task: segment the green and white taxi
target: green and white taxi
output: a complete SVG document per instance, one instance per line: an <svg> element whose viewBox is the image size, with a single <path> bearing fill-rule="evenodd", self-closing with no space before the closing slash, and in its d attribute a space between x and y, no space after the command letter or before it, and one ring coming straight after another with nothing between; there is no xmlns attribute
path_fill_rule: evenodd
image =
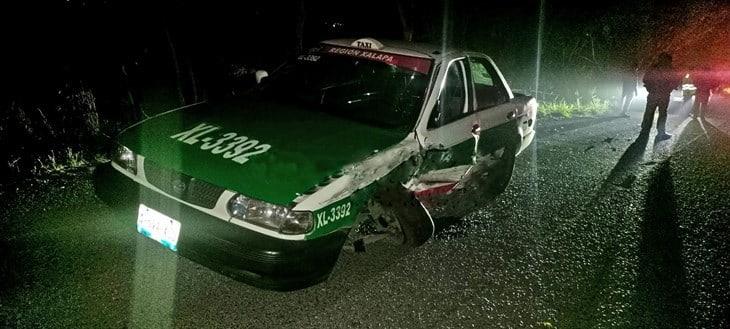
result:
<svg viewBox="0 0 730 329"><path fill-rule="evenodd" d="M408 246L417 246L430 239L439 220L464 216L491 196L504 190L509 182L516 157L533 141L537 104L533 98L513 93L493 61L483 54L401 42L380 41L367 38L325 41L261 81L256 88L238 99L215 103L200 103L176 109L140 122L121 132L112 163L119 187L128 182L139 192L135 197L137 231L168 248L227 275L264 288L290 290L308 286L328 278L344 246L362 250L367 242L388 236Z"/></svg>

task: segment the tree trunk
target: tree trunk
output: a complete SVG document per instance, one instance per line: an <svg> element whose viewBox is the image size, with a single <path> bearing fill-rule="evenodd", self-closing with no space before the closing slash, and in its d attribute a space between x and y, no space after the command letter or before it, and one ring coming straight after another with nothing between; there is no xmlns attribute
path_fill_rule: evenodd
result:
<svg viewBox="0 0 730 329"><path fill-rule="evenodd" d="M169 31L169 28L165 27L165 32L169 47L170 47L171 55L176 75L176 79L179 99L182 106L187 104L184 93L184 84L182 74L177 55L176 50Z"/></svg>
<svg viewBox="0 0 730 329"><path fill-rule="evenodd" d="M413 38L413 29L407 18L406 11L403 5L402 0L396 1L402 29L403 40L411 42ZM408 9L413 9L410 5Z"/></svg>
<svg viewBox="0 0 730 329"><path fill-rule="evenodd" d="M196 104L199 100L198 86L197 83L193 68L192 62L191 58L186 61L188 71L189 79L190 79L192 96L192 102Z"/></svg>
<svg viewBox="0 0 730 329"><path fill-rule="evenodd" d="M304 28L306 17L306 11L305 4L304 0L298 0L298 7L296 27L296 38L295 43L296 55L301 54L303 51L304 39Z"/></svg>

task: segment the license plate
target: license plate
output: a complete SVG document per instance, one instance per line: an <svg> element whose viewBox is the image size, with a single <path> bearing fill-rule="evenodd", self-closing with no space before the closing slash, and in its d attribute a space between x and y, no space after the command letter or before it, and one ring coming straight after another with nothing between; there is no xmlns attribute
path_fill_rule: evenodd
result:
<svg viewBox="0 0 730 329"><path fill-rule="evenodd" d="M177 244L181 227L181 223L161 213L140 203L137 222L137 229L140 234L157 241L166 247L174 251L177 251Z"/></svg>

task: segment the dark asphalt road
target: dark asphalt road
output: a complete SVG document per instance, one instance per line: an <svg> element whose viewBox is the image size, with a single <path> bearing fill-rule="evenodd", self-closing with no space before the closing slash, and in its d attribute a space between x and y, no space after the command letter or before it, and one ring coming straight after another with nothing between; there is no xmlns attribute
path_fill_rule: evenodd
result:
<svg viewBox="0 0 730 329"><path fill-rule="evenodd" d="M373 245L365 254L344 253L332 277L323 284L290 293L263 291L237 282L165 250L135 233L133 219L122 220L94 196L88 173L44 179L3 194L2 224L3 290L0 299L0 325L23 328L60 327L306 328L427 328L722 328L730 325L730 137L716 127L722 116L701 123L678 116L669 117L676 137L666 142L638 139L639 112L633 118L599 118L541 122L537 142L518 159L515 176L507 192L460 222L444 229L434 240L412 251L385 244ZM730 115L730 106L721 109Z"/></svg>

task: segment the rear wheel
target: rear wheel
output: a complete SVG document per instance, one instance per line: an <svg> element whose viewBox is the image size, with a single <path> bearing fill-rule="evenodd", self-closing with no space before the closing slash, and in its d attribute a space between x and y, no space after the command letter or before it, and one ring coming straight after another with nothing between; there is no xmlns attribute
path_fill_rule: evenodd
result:
<svg viewBox="0 0 730 329"><path fill-rule="evenodd" d="M489 172L494 178L492 182L492 189L495 194L500 194L504 192L508 186L513 172L516 154L516 143L512 143L512 144L505 146L503 153L498 163L493 166Z"/></svg>

